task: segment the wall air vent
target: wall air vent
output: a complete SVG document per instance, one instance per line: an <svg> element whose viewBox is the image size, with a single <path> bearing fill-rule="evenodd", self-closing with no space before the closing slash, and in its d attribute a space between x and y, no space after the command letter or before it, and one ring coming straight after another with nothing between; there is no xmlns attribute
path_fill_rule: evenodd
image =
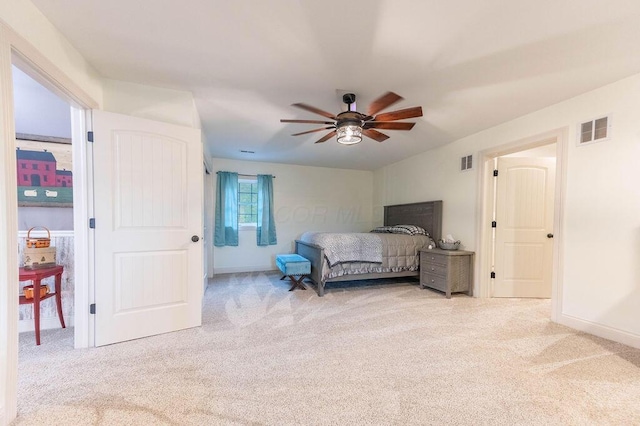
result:
<svg viewBox="0 0 640 426"><path fill-rule="evenodd" d="M605 116L581 123L578 129L578 145L581 146L581 145L604 141L610 139L611 127L611 116Z"/></svg>
<svg viewBox="0 0 640 426"><path fill-rule="evenodd" d="M465 156L461 157L461 166L460 171L464 171L472 169L473 164L473 160L472 155L467 155L469 156Z"/></svg>

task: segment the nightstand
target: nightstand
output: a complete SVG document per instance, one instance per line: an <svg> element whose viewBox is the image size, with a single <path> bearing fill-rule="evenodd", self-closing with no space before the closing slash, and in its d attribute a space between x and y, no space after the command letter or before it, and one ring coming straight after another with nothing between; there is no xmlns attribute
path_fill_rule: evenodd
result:
<svg viewBox="0 0 640 426"><path fill-rule="evenodd" d="M427 287L441 291L445 293L447 298L451 298L451 293L461 292L465 292L470 296L472 295L473 279L473 272L474 252L459 250L423 249L420 252L420 287L423 288Z"/></svg>

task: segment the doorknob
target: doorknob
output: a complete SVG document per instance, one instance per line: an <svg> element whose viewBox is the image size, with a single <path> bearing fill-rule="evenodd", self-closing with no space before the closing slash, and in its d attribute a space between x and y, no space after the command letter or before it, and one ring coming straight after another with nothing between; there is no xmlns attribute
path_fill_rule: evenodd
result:
<svg viewBox="0 0 640 426"><path fill-rule="evenodd" d="M548 233L547 236L547 238L552 238L555 236L551 233Z"/></svg>
<svg viewBox="0 0 640 426"><path fill-rule="evenodd" d="M191 237L191 241L193 242L197 242L199 241L199 237L196 235L195 235Z"/></svg>

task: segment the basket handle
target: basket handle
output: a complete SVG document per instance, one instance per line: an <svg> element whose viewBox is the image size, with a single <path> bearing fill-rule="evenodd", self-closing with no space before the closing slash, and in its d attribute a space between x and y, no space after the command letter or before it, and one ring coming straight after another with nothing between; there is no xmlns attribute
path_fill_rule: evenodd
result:
<svg viewBox="0 0 640 426"><path fill-rule="evenodd" d="M31 227L28 231L27 235L27 239L30 238L30 232L35 229L42 229L46 230L47 234L47 238L50 239L50 233L49 229L43 226L34 226L36 227Z"/></svg>

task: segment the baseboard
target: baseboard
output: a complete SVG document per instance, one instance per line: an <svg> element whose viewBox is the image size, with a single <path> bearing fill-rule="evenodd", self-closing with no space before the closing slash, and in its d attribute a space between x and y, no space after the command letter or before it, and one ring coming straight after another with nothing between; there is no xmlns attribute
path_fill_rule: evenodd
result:
<svg viewBox="0 0 640 426"><path fill-rule="evenodd" d="M61 327L60 322L57 316L56 317L40 318L40 330L52 329ZM33 319L26 320L18 320L18 333L29 332L35 332L35 325ZM74 326L74 316L64 316L65 326L68 328Z"/></svg>
<svg viewBox="0 0 640 426"><path fill-rule="evenodd" d="M214 268L213 275L234 273L238 273L261 272L269 272L277 270L271 265L266 266L250 266L240 267L218 268Z"/></svg>
<svg viewBox="0 0 640 426"><path fill-rule="evenodd" d="M561 313L558 323L575 329L584 332L627 345L636 348L640 349L640 335L638 335L610 327Z"/></svg>

